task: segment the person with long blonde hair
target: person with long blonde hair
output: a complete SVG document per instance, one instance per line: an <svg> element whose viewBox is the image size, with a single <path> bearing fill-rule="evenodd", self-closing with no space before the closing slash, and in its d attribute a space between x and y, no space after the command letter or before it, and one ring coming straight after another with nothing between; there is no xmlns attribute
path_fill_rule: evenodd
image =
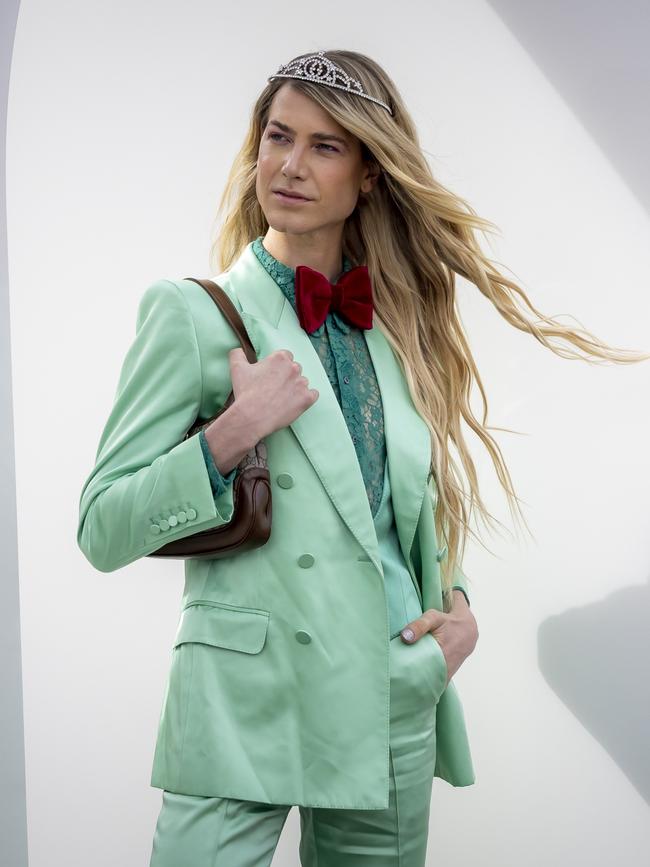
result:
<svg viewBox="0 0 650 867"><path fill-rule="evenodd" d="M433 176L398 88L377 61L356 51L333 50L299 55L273 73L254 104L246 137L232 166L219 208L222 221L211 253L216 279L237 306L259 357L249 364L232 329L196 282L186 279L157 281L140 301L136 337L124 363L116 398L80 501L79 545L96 568L109 572L153 552L164 542L230 521L239 462L264 437L273 491L273 531L266 545L212 561L186 561L183 605L156 744L151 784L163 790L150 867L259 867L270 864L289 809L300 807L300 857L303 867L421 867L425 865L432 782L435 775L458 787L476 782L462 706L452 678L477 645L478 626L470 605L469 579L460 567L474 509L490 525L462 426L474 431L487 449L514 515L523 517L504 458L487 425L487 398L457 311L456 276L470 280L508 322L563 358L632 363L650 355L609 347L587 330L567 326L538 311L522 288L499 272L480 247L477 234L493 226ZM233 388L234 404L197 435L182 440L195 418L211 418ZM482 419L469 406L475 385L484 401Z"/></svg>

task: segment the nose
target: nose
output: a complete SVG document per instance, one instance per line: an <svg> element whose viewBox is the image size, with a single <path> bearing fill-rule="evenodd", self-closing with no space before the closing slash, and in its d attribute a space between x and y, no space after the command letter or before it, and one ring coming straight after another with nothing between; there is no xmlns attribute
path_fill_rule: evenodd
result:
<svg viewBox="0 0 650 867"><path fill-rule="evenodd" d="M305 167L304 150L300 147L295 145L288 150L283 164L282 173L287 177L304 177Z"/></svg>

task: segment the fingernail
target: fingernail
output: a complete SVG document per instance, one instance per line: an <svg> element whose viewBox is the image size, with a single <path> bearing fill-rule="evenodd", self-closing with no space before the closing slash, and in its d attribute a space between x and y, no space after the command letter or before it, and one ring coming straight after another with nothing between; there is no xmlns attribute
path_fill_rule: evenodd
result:
<svg viewBox="0 0 650 867"><path fill-rule="evenodd" d="M407 629L402 630L401 634L407 641L411 641L415 638L415 634L414 633L410 628L405 628Z"/></svg>

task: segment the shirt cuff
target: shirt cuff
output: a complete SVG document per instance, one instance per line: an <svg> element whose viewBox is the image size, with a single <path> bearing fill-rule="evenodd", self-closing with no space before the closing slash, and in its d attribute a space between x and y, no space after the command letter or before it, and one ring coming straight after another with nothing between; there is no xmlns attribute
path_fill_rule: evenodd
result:
<svg viewBox="0 0 650 867"><path fill-rule="evenodd" d="M219 496L224 493L228 485L233 481L238 469L238 464L225 476L221 473L216 465L205 436L204 429L200 429L199 438L211 484L212 489L215 496Z"/></svg>

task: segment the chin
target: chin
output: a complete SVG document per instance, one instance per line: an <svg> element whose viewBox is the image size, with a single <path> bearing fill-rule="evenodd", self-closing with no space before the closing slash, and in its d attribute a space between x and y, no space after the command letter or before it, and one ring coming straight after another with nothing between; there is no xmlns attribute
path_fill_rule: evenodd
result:
<svg viewBox="0 0 650 867"><path fill-rule="evenodd" d="M267 222L272 229L278 233L295 234L301 234L309 231L313 231L313 227L307 224L306 221L299 219L297 214L293 220L285 214L279 215L272 212L265 214Z"/></svg>

